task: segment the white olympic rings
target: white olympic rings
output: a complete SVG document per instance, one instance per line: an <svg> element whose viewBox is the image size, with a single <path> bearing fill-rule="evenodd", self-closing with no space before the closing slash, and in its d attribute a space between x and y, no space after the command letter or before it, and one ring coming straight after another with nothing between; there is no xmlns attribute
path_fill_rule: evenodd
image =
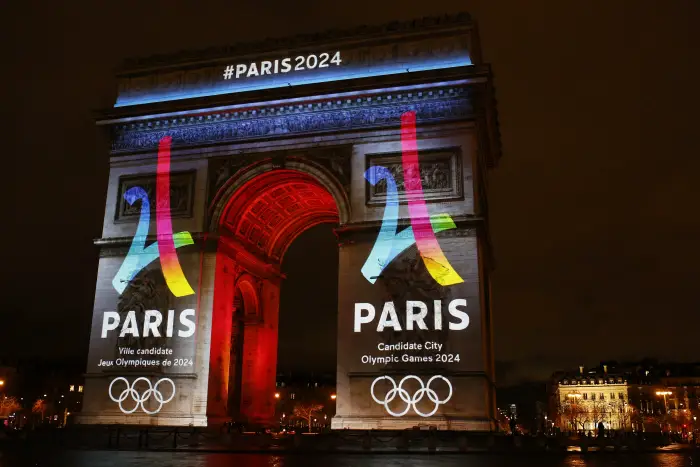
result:
<svg viewBox="0 0 700 467"><path fill-rule="evenodd" d="M371 386L371 395L375 402L384 406L387 412L394 417L401 417L407 414L411 407L419 415L423 417L430 417L436 413L440 405L444 404L450 400L453 392L452 386L448 379L440 375L432 376L425 386L421 379L414 375L407 375L397 385L393 378L386 376L381 376L375 379ZM437 393L430 387L432 382L439 378L447 383L450 392L444 400L438 399ZM375 385L382 380L387 380L392 384L393 388L388 391L383 400L379 400L374 394ZM427 414L422 412L418 409L417 405L422 399L426 395L435 406L433 410ZM411 398L408 392L401 386L408 380L416 380L421 386ZM394 412L389 408L389 404L395 399L396 395L407 404L406 408L401 412Z"/></svg>
<svg viewBox="0 0 700 467"><path fill-rule="evenodd" d="M153 386L147 377L140 377L134 380L130 385L127 379L123 377L117 377L111 383L109 387L109 396L111 400L118 403L121 411L126 414L134 413L140 407L146 414L151 415L158 413L162 409L163 405L171 401L175 395L175 384L170 378L163 378L159 380ZM163 398L163 394L157 389L162 382L168 382L172 387L172 392L170 396L167 400ZM126 384L126 388L120 394L118 398L115 398L112 393L113 384L118 381L122 381ZM149 411L144 404L152 395L159 404L158 408L153 411ZM130 396L136 403L135 407L130 410L126 410L121 403ZM135 388L136 384L141 381L145 381L148 385L148 389L141 395Z"/></svg>

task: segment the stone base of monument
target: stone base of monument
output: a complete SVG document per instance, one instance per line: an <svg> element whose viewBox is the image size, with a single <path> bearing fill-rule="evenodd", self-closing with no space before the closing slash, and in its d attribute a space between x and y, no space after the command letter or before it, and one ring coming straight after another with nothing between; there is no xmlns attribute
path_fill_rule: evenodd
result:
<svg viewBox="0 0 700 467"><path fill-rule="evenodd" d="M186 427L207 427L207 416L168 414L161 414L157 417L150 416L145 414L126 414L119 412L105 412L95 413L82 413L76 414L74 424L79 425L141 425L171 427L175 426Z"/></svg>
<svg viewBox="0 0 700 467"><path fill-rule="evenodd" d="M427 430L432 429L454 431L464 431L487 432L491 430L491 421L487 419L464 418L454 417L444 417L435 415L427 419L419 416L413 417L373 417L363 416L359 417L343 416L336 416L332 419L331 428L334 430L391 430L422 429Z"/></svg>

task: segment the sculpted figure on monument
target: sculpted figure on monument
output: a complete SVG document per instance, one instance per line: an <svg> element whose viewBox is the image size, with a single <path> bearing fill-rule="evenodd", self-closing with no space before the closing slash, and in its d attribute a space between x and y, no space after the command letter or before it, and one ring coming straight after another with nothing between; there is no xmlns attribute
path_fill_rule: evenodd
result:
<svg viewBox="0 0 700 467"><path fill-rule="evenodd" d="M138 328L143 328L144 315L146 310L157 310L163 312L169 309L168 296L168 290L162 272L158 269L145 269L131 281L119 299L117 309L120 316L120 322L124 322L129 311L135 311ZM115 356L119 356L119 347L128 347L132 349L145 349L167 345L167 338L163 337L143 336L136 337L131 335L127 335L117 339L115 350ZM165 321L158 327L161 336L165 336Z"/></svg>
<svg viewBox="0 0 700 467"><path fill-rule="evenodd" d="M349 193L351 184L351 148L334 148L330 150L316 151L310 151L301 158L310 160L321 165L332 172L333 174L342 185L346 192Z"/></svg>
<svg viewBox="0 0 700 467"><path fill-rule="evenodd" d="M157 205L156 192L156 176L135 177L122 181L120 188L120 205L119 218L138 220L141 209L139 202L132 205L124 201L123 194L133 187L141 187L146 193L148 197L151 215L164 208ZM188 215L190 210L193 176L187 173L171 174L170 191L170 212L174 215Z"/></svg>
<svg viewBox="0 0 700 467"><path fill-rule="evenodd" d="M449 182L449 167L445 167L444 164L434 163L426 167L423 185L429 189L439 189L439 190L451 188Z"/></svg>
<svg viewBox="0 0 700 467"><path fill-rule="evenodd" d="M416 248L412 247L386 267L379 278L385 290L385 301L393 301L402 331L397 332L390 329L384 330L382 335L384 344L395 344L403 342L410 342L424 344L428 340L443 343L447 342L447 333L449 328L445 326L441 331L427 331L419 330L407 331L406 320L406 300L421 301L427 304L432 304L434 300L441 300L444 308L450 300L449 294L446 288L439 285L428 272ZM401 363L387 364L387 368L402 367ZM433 310L429 308L428 320L432 321Z"/></svg>
<svg viewBox="0 0 700 467"><path fill-rule="evenodd" d="M452 187L452 175L449 161L441 161L435 162L425 161L421 161L419 166L420 176L423 188L425 192L450 190ZM397 191L400 193L405 193L404 177L403 168L400 162L396 163L393 162L389 163L377 160L377 165L382 165L388 168L397 184ZM386 195L386 183L381 181L372 187L373 195Z"/></svg>
<svg viewBox="0 0 700 467"><path fill-rule="evenodd" d="M221 158L213 159L210 163L210 195L209 193L210 200L214 197L216 193L226 182L243 168L252 163L253 159L249 156L244 154L237 154L226 158Z"/></svg>

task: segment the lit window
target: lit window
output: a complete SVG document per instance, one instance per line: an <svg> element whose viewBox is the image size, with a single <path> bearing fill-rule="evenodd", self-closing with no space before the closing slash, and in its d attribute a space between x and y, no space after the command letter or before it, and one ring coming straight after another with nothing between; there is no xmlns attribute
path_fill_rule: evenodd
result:
<svg viewBox="0 0 700 467"><path fill-rule="evenodd" d="M72 392L76 391L75 390L75 386L74 385L70 385L69 387L69 391Z"/></svg>
<svg viewBox="0 0 700 467"><path fill-rule="evenodd" d="M295 398L295 393L291 393L290 397L293 401Z"/></svg>
<svg viewBox="0 0 700 467"><path fill-rule="evenodd" d="M78 392L82 392L81 393L83 392L83 387L84 386L80 385L78 387Z"/></svg>

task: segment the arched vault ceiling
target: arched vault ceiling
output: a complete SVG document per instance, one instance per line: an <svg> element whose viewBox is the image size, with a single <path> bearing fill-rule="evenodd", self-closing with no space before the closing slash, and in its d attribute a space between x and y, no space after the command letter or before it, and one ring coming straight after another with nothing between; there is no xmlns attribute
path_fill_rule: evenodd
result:
<svg viewBox="0 0 700 467"><path fill-rule="evenodd" d="M324 222L338 222L338 213L335 201L330 193L309 175L289 170L280 170L258 176L239 189L230 201L223 218L223 223L227 230L241 243L254 252L279 262L290 243L302 232L311 226Z"/></svg>

